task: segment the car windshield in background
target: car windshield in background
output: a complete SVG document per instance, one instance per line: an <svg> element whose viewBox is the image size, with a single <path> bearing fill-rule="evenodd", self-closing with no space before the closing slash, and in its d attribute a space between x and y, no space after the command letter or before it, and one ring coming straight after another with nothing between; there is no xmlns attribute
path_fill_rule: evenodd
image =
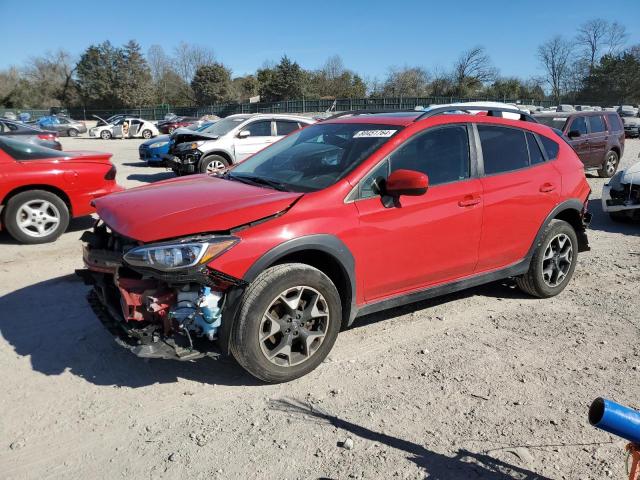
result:
<svg viewBox="0 0 640 480"><path fill-rule="evenodd" d="M77 155L67 152L63 153L57 150L52 149L12 139L8 138L0 138L0 149L16 160L23 161L51 158L57 158L72 157Z"/></svg>
<svg viewBox="0 0 640 480"><path fill-rule="evenodd" d="M535 118L538 122L542 124L559 130L563 130L567 120L567 117L563 117L541 116L536 116Z"/></svg>
<svg viewBox="0 0 640 480"><path fill-rule="evenodd" d="M400 130L397 126L366 124L329 124L313 125L294 133L270 147L257 153L231 170L229 176L233 179L250 183L264 184L285 190L308 192L324 189L341 179Z"/></svg>
<svg viewBox="0 0 640 480"><path fill-rule="evenodd" d="M228 133L239 125L243 122L247 120L248 117L236 117L232 118L226 118L217 122L201 131L203 132L212 135L222 136Z"/></svg>

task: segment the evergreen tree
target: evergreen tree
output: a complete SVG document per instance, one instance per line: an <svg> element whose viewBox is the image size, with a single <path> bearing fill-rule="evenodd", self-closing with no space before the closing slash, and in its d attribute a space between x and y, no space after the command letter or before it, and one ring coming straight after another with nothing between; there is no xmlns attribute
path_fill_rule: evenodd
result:
<svg viewBox="0 0 640 480"><path fill-rule="evenodd" d="M114 87L114 93L120 104L126 107L137 107L151 104L153 100L154 94L151 72L148 64L141 52L141 48L139 44L131 39L123 48L118 50L116 57L116 75L117 81Z"/></svg>
<svg viewBox="0 0 640 480"><path fill-rule="evenodd" d="M232 91L231 74L230 70L220 63L215 63L207 65L203 65L197 68L191 84L194 93L195 99L198 105L208 105L225 101L230 99Z"/></svg>

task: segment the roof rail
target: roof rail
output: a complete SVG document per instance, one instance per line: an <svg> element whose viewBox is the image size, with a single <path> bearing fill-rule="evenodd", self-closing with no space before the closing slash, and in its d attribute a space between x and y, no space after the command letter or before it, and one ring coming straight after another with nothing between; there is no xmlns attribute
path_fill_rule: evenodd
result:
<svg viewBox="0 0 640 480"><path fill-rule="evenodd" d="M498 107L482 106L448 105L448 106L431 108L415 119L414 122L420 121L429 118L439 115L459 111L467 112L474 111L487 111L487 116L503 117L502 113L509 113L520 114L520 121L526 121L535 123L539 123L535 118L523 111L516 109Z"/></svg>
<svg viewBox="0 0 640 480"><path fill-rule="evenodd" d="M416 110L402 109L364 109L360 110L350 110L341 112L333 115L326 118L322 119L322 121L330 120L346 116L354 116L372 114L392 113L405 112L416 112Z"/></svg>

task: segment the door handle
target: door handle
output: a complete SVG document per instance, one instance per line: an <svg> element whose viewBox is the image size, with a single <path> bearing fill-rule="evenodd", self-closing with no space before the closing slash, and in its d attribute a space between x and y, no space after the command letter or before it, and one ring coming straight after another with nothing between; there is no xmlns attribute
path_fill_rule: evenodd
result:
<svg viewBox="0 0 640 480"><path fill-rule="evenodd" d="M461 200L457 204L461 207L469 207L474 206L480 203L482 198L478 197L468 196Z"/></svg>
<svg viewBox="0 0 640 480"><path fill-rule="evenodd" d="M554 191L556 187L555 186L554 184L550 183L544 183L544 184L540 186L540 192L544 193L548 193Z"/></svg>

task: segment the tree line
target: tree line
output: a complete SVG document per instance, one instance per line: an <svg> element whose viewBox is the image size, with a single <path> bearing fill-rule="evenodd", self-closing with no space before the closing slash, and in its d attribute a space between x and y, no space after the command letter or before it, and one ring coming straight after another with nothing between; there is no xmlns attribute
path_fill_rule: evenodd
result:
<svg viewBox="0 0 640 480"><path fill-rule="evenodd" d="M89 46L77 59L62 50L31 58L22 67L13 67L0 71L0 108L40 108L52 106L106 108L133 108L148 105L201 106L224 102L243 102L259 95L262 102L307 98L422 97L438 96L541 100L550 99L557 103L595 102L605 104L640 103L640 44L629 45L626 30L620 23L594 19L582 24L573 37L555 36L539 46L536 59L543 74L526 79L501 76L484 47L477 46L462 52L448 69L430 69L420 66L391 67L384 78L367 78L346 67L339 55L330 56L319 69L306 69L285 54L278 63L266 63L252 74L235 77L229 68L217 59L212 49L204 46L181 43L168 54L160 45L152 45L145 54L134 39L119 47L107 42Z"/></svg>

